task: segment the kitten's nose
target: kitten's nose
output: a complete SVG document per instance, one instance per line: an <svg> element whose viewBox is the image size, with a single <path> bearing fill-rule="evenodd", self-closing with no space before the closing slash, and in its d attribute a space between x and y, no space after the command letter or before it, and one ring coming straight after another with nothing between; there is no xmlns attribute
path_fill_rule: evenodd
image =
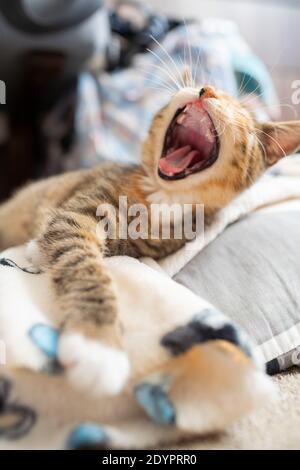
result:
<svg viewBox="0 0 300 470"><path fill-rule="evenodd" d="M199 92L199 98L203 97L204 98L216 98L217 96L215 90L212 86L204 86L206 87L202 87Z"/></svg>

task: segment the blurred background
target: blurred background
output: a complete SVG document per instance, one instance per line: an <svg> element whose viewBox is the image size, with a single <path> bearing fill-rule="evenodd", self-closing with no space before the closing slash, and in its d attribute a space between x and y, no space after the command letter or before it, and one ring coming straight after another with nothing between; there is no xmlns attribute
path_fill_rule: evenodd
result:
<svg viewBox="0 0 300 470"><path fill-rule="evenodd" d="M107 160L130 162L138 161L142 142L154 112L183 84L199 86L204 83L210 83L238 97L261 120L297 119L300 115L300 0L63 0L0 0L0 200L7 198L20 186L32 180L70 170L90 167Z"/></svg>
<svg viewBox="0 0 300 470"><path fill-rule="evenodd" d="M295 110L300 117L300 104L292 102L293 81L300 80L300 0L178 0L148 0L154 7L169 15L175 15L179 17L192 17L200 20L209 17L217 17L234 21L238 26L241 33L252 49L268 68L278 93L280 103L287 106L281 106L282 117L288 119L295 119Z"/></svg>

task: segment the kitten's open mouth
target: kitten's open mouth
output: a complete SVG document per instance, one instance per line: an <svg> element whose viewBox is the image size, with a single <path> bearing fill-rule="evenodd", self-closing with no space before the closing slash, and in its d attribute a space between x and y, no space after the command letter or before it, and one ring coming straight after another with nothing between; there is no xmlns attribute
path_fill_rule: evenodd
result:
<svg viewBox="0 0 300 470"><path fill-rule="evenodd" d="M160 177L169 180L181 179L187 177L188 175L200 172L208 168L214 164L218 157L219 151L219 139L213 122L207 111L203 107L201 100L197 100L187 104L184 108L177 110L173 119L166 133L162 155L158 163L158 172Z"/></svg>

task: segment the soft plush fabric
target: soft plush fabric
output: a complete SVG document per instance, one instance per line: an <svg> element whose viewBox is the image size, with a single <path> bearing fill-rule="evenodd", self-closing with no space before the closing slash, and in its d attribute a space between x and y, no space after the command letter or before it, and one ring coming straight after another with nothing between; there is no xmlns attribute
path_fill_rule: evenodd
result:
<svg viewBox="0 0 300 470"><path fill-rule="evenodd" d="M97 393L93 365L98 367L97 358L92 363L86 362L81 339L77 343L77 365L83 360L79 383L70 385L67 379L68 371L62 370L56 360L56 355L60 334L55 328L56 306L46 274L19 268L26 266L23 248L6 250L0 263L0 333L6 352L6 364L0 368L0 448L76 448L91 446L122 448L149 447L175 441L184 437L225 429L239 418L259 406L274 393L270 380L263 372L259 358L252 349L251 341L241 330L205 301L171 279L166 275L134 259L123 257L107 259L118 295L119 313L124 332L124 342L132 370L130 381L118 396L102 396ZM84 392L79 388L85 380L91 381L89 389Z"/></svg>
<svg viewBox="0 0 300 470"><path fill-rule="evenodd" d="M210 450L300 450L300 376L299 369L295 368L293 370L280 374L274 378L274 382L277 386L279 390L277 400L270 400L263 409L258 410L228 429L225 433L220 433L184 442L176 446L167 447L173 449Z"/></svg>
<svg viewBox="0 0 300 470"><path fill-rule="evenodd" d="M56 353L61 334L55 329L56 308L47 276L26 268L23 248L13 249L3 254L0 269L0 335L5 344L7 355L7 365L1 369L1 400L0 433L3 437L2 448L59 448L97 445L104 447L151 447L173 442L183 437L225 429L240 417L260 405L264 397L270 399L273 393L271 383L260 369L260 363L269 361L271 348L267 346L265 331L270 331L269 342L275 342L285 328L294 329L289 341L284 342L286 347L299 346L296 307L291 321L284 320L278 315L267 315L277 327L267 327L266 314L259 317L259 312L272 312L271 302L255 311L256 327L251 329L244 320L244 327L250 331L257 345L254 349L248 336L204 298L191 292L200 288L197 282L192 285L191 280L196 271L189 271L195 257L203 256L220 234L224 237L224 250L220 271L226 259L227 233L246 223L248 219L232 224L254 210L267 206L269 212L249 216L250 226L264 214L265 220L273 214L277 225L280 212L274 212L274 207L287 199L294 199L293 211L300 197L299 170L299 157L287 161L224 209L206 232L177 252L158 263L148 259L142 263L134 259L118 257L106 259L117 287L120 316L124 325L125 343L132 369L132 378L124 392L115 397L94 398L91 383L91 394L79 392L67 382L65 373L56 361ZM269 227L265 227L259 241L268 240ZM252 290L252 303L259 307L259 297ZM225 289L228 276L224 274L218 284ZM82 380L89 380L91 371L87 365ZM249 228L249 237L258 235L260 230ZM170 278L176 275L188 288ZM81 360L80 341L76 357ZM239 235L232 234L236 246ZM224 307L231 303L224 296ZM276 250L281 254L279 238ZM286 274L277 266L276 273ZM235 311L235 317L239 323L239 314ZM244 242L248 239L243 228ZM282 254L289 256L283 247ZM182 279L185 267L187 275ZM290 271L286 283L290 283Z"/></svg>

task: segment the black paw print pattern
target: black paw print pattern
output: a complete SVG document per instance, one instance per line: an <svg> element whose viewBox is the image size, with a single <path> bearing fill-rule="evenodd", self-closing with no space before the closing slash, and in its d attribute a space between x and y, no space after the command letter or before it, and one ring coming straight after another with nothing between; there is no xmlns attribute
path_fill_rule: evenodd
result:
<svg viewBox="0 0 300 470"><path fill-rule="evenodd" d="M0 377L0 439L4 438L7 439L17 439L22 437L30 431L36 422L36 413L29 407L20 404L16 402L10 402L9 398L12 388L11 382L5 378Z"/></svg>

